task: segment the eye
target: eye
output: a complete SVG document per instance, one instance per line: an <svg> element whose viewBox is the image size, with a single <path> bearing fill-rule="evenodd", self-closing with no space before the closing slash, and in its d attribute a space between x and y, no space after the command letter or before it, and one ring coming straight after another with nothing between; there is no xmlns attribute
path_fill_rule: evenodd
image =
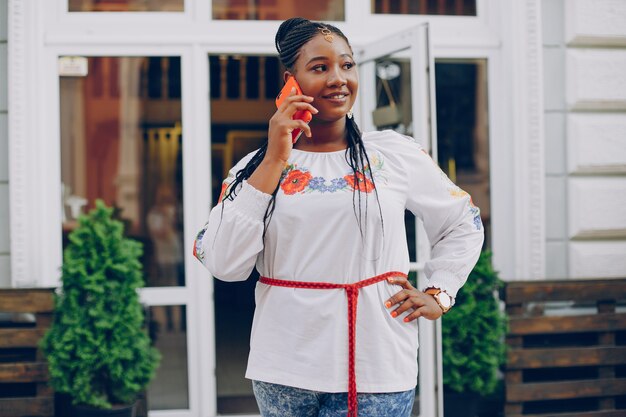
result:
<svg viewBox="0 0 626 417"><path fill-rule="evenodd" d="M344 69L350 69L354 67L355 65L356 64L352 62L348 62L343 65Z"/></svg>
<svg viewBox="0 0 626 417"><path fill-rule="evenodd" d="M312 71L317 72L322 72L326 70L326 65L320 64L321 65L317 65L311 68Z"/></svg>

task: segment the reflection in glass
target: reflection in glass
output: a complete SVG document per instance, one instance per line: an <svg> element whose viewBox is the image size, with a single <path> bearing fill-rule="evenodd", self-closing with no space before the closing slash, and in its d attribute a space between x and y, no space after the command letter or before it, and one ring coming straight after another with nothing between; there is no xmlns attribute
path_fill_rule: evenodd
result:
<svg viewBox="0 0 626 417"><path fill-rule="evenodd" d="M69 0L67 9L71 12L127 12L150 11L184 11L184 0Z"/></svg>
<svg viewBox="0 0 626 417"><path fill-rule="evenodd" d="M468 16L476 16L476 0L372 0L372 9L375 14L396 14L429 15L445 15Z"/></svg>
<svg viewBox="0 0 626 417"><path fill-rule="evenodd" d="M92 208L96 199L102 199L116 210L114 215L125 223L126 234L144 244L143 266L148 286L185 286L183 259L182 176L182 139L180 89L180 57L133 58L129 57L89 57L87 61L87 76L67 76L61 71L60 86L61 108L61 170L64 238L75 228L78 215Z"/></svg>
<svg viewBox="0 0 626 417"><path fill-rule="evenodd" d="M186 307L179 305L169 305L167 306L150 306L148 315L150 336L153 344L159 351L162 356L161 362L154 379L148 387L148 406L149 410L189 409L188 388L188 365L186 319Z"/></svg>
<svg viewBox="0 0 626 417"><path fill-rule="evenodd" d="M213 19L218 20L284 20L295 16L299 16L312 20L335 21L344 21L344 0L318 0L314 1L306 0L212 0L213 14Z"/></svg>
<svg viewBox="0 0 626 417"><path fill-rule="evenodd" d="M490 188L489 147L487 87L487 60L437 60L435 67L437 112L438 163L448 176L464 190L471 194L474 202L481 210L481 216L485 229L486 247L491 248L490 221Z"/></svg>
<svg viewBox="0 0 626 417"><path fill-rule="evenodd" d="M411 65L409 59L398 58L392 56L375 60L376 76L376 107L372 114L372 120L377 130L392 129L402 134L413 136L411 90Z"/></svg>

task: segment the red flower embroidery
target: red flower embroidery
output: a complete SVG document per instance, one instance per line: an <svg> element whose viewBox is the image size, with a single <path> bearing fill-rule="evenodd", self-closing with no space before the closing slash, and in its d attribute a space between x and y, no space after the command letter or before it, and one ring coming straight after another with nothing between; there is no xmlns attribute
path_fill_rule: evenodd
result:
<svg viewBox="0 0 626 417"><path fill-rule="evenodd" d="M286 176L281 184L281 188L285 194L290 195L303 191L308 184L312 177L309 172L305 172L298 170L293 170Z"/></svg>
<svg viewBox="0 0 626 417"><path fill-rule="evenodd" d="M356 182L354 174L350 174L343 177L348 183L353 190L358 190L362 192L366 192L368 193L374 190L374 186L373 182L368 179L363 173L357 171L356 178Z"/></svg>
<svg viewBox="0 0 626 417"><path fill-rule="evenodd" d="M218 203L221 203L222 201L229 184L225 182L223 182L220 194L218 201Z"/></svg>

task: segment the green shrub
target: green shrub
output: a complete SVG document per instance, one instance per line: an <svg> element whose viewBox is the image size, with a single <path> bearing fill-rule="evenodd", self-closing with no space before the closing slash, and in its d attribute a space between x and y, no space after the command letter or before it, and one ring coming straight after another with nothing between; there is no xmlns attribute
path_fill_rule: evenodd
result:
<svg viewBox="0 0 626 417"><path fill-rule="evenodd" d="M497 372L500 365L504 363L506 323L506 318L499 305L498 290L504 285L491 265L491 252L483 252L465 284L457 295L455 305L443 318L442 324L443 366L443 379L445 387L457 392L473 392L484 396L492 393L496 388L498 379Z"/></svg>
<svg viewBox="0 0 626 417"><path fill-rule="evenodd" d="M144 314L136 290L144 285L141 261L142 247L140 243L123 236L124 225L111 217L113 209L107 208L102 201L96 201L96 208L79 219L79 227L68 236L70 242L64 251L64 259L62 269L62 287L55 297L55 308L53 324L42 340L42 349L47 357L51 384L57 392L68 394L75 405L81 404L101 408L111 408L112 404L132 404L153 377L161 356L150 344L150 340L144 329Z"/></svg>

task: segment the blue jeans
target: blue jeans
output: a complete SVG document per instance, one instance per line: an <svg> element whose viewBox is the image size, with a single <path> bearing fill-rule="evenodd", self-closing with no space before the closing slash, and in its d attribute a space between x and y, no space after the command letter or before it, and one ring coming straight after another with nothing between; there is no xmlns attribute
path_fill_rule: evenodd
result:
<svg viewBox="0 0 626 417"><path fill-rule="evenodd" d="M262 416L267 417L345 417L347 413L347 393L324 393L258 381L252 381L254 394ZM361 393L357 395L359 417L410 417L415 397L415 388L410 391L386 393Z"/></svg>

